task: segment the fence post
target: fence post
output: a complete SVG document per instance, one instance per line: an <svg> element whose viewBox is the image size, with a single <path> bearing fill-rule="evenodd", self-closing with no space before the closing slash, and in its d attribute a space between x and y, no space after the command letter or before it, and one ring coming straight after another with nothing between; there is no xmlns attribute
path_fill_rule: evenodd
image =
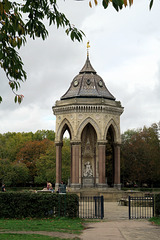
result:
<svg viewBox="0 0 160 240"><path fill-rule="evenodd" d="M102 195L101 197L101 219L105 218L104 217L104 199Z"/></svg>
<svg viewBox="0 0 160 240"><path fill-rule="evenodd" d="M94 196L95 208L95 216L97 219L97 198L98 197Z"/></svg>
<svg viewBox="0 0 160 240"><path fill-rule="evenodd" d="M155 199L155 193L152 197L153 201L152 199L153 203L153 218L155 214L155 204L156 206Z"/></svg>
<svg viewBox="0 0 160 240"><path fill-rule="evenodd" d="M129 197L129 219L131 219L131 213L130 210L131 212L130 200L130 195Z"/></svg>
<svg viewBox="0 0 160 240"><path fill-rule="evenodd" d="M60 195L58 193L58 217L60 217L60 204L61 206L60 201Z"/></svg>

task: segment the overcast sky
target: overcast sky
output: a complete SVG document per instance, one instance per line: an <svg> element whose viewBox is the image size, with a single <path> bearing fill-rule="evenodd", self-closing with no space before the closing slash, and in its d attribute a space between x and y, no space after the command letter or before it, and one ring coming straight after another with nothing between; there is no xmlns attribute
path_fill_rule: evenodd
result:
<svg viewBox="0 0 160 240"><path fill-rule="evenodd" d="M68 89L72 80L79 72L83 66L86 60L86 44L89 39L90 43L90 60L93 67L103 79L108 89L124 107L124 112L121 116L121 132L131 129L135 129L145 126L150 126L152 123L160 121L160 19L160 2L155 0L153 9L149 12L149 1L143 0L134 0L134 4L131 8L127 8L117 13L112 6L105 10L100 5L91 9L88 5L88 0L82 1L67 0L65 1L60 1L59 10L66 13L66 15L75 26L85 32L86 36L82 42L72 42L69 37L65 34L63 29L56 30L54 26L48 28L49 32L49 38L45 41L38 39L34 41L29 39L26 46L21 49L20 53L24 63L24 68L27 73L27 81L22 84L18 93L24 95L24 100L20 105L14 103L14 97L2 69L0 69L0 94L3 98L3 102L0 105L0 133L13 132L33 132L44 129L55 130L55 117L52 111L52 107Z"/></svg>

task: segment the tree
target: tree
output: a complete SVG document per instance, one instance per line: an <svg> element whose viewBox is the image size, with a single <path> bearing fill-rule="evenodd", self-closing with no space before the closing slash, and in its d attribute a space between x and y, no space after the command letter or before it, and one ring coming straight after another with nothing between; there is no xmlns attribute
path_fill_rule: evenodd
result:
<svg viewBox="0 0 160 240"><path fill-rule="evenodd" d="M8 186L14 186L25 185L29 177L29 172L25 164L21 163L13 163L7 159L0 159L0 182L1 184L4 183Z"/></svg>
<svg viewBox="0 0 160 240"><path fill-rule="evenodd" d="M14 162L16 163L12 163L12 186L21 186L19 185L23 186L21 185L25 186L29 179L29 170L25 164L23 163L18 163Z"/></svg>
<svg viewBox="0 0 160 240"><path fill-rule="evenodd" d="M34 179L37 174L37 170L36 165L37 160L40 158L40 155L45 153L45 152L52 142L50 140L46 139L45 139L41 141L34 141L26 142L24 146L25 147L22 147L18 153L16 158L16 162L20 163L24 163L27 167L29 170L30 178L30 182L31 180L34 184Z"/></svg>
<svg viewBox="0 0 160 240"><path fill-rule="evenodd" d="M35 183L40 184L46 184L47 180L49 182L55 183L56 179L56 151L55 144L56 143L52 142L49 147L43 155L42 153L40 157L36 162L37 176L35 176Z"/></svg>
<svg viewBox="0 0 160 240"><path fill-rule="evenodd" d="M129 5L130 7L133 3L133 0L102 0L102 4L105 9L106 9L111 3L113 7L118 11L122 9L123 7L127 7ZM150 0L149 8L151 9L153 5L153 1L155 0ZM98 3L98 1L97 0L93 0L93 1L96 6ZM92 1L89 1L89 6L92 7Z"/></svg>
<svg viewBox="0 0 160 240"><path fill-rule="evenodd" d="M148 183L149 185L156 184L154 185L160 184L160 161L159 163L160 155L160 149L159 130L159 126L155 123L148 128L144 125L143 129L131 130L126 131L122 136L121 156L122 174L123 182L136 182L140 184L144 183Z"/></svg>
<svg viewBox="0 0 160 240"><path fill-rule="evenodd" d="M38 36L44 40L48 37L48 32L43 22L44 19L47 18L49 25L54 25L58 28L61 27L65 28L66 34L70 36L73 41L76 40L81 41L82 39L83 32L78 30L74 25L72 25L65 15L58 10L57 0L38 0L34 1L28 0L24 0L23 2L17 1L1 0L0 3L0 67L4 70L9 81L10 86L15 95L15 102L21 103L23 96L16 94L15 89L16 91L20 88L20 83L27 79L26 73L23 68L23 63L21 58L16 50L17 48L20 49L22 45L25 45L27 36L34 39ZM2 97L0 97L0 102L2 101Z"/></svg>
<svg viewBox="0 0 160 240"><path fill-rule="evenodd" d="M64 138L63 140L62 155L62 181L67 184L69 177L70 179L71 159L71 152L70 139Z"/></svg>
<svg viewBox="0 0 160 240"><path fill-rule="evenodd" d="M40 158L36 161L37 176L35 178L35 183L42 184L46 184L47 181L51 182L54 184L56 181L56 149L55 144L56 143L52 142L44 154L41 154ZM66 138L63 139L62 156L62 181L67 184L68 180L70 176L71 163L70 144L70 140Z"/></svg>

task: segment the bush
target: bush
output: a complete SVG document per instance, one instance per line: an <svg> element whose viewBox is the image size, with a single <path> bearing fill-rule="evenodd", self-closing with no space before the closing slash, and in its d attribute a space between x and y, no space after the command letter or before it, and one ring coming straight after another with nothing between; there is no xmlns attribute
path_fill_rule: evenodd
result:
<svg viewBox="0 0 160 240"><path fill-rule="evenodd" d="M0 218L23 218L30 217L34 218L55 217L59 216L72 217L78 217L78 211L79 205L78 200L78 196L74 194L68 194L60 195L62 194L58 194L30 193L26 192L22 193L10 192L6 192L4 193L0 193Z"/></svg>
<svg viewBox="0 0 160 240"><path fill-rule="evenodd" d="M155 194L155 216L158 216L156 217L160 216L160 194Z"/></svg>

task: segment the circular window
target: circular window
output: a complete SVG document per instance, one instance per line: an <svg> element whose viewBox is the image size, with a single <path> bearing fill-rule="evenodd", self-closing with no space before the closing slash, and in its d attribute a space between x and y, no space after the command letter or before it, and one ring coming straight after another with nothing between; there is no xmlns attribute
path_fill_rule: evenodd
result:
<svg viewBox="0 0 160 240"><path fill-rule="evenodd" d="M101 81L100 79L99 83L98 83L101 88L103 85L102 79Z"/></svg>
<svg viewBox="0 0 160 240"><path fill-rule="evenodd" d="M86 82L89 86L91 83L90 79L87 79Z"/></svg>
<svg viewBox="0 0 160 240"><path fill-rule="evenodd" d="M78 86L79 83L78 80L75 80L73 84L74 84L74 87Z"/></svg>

